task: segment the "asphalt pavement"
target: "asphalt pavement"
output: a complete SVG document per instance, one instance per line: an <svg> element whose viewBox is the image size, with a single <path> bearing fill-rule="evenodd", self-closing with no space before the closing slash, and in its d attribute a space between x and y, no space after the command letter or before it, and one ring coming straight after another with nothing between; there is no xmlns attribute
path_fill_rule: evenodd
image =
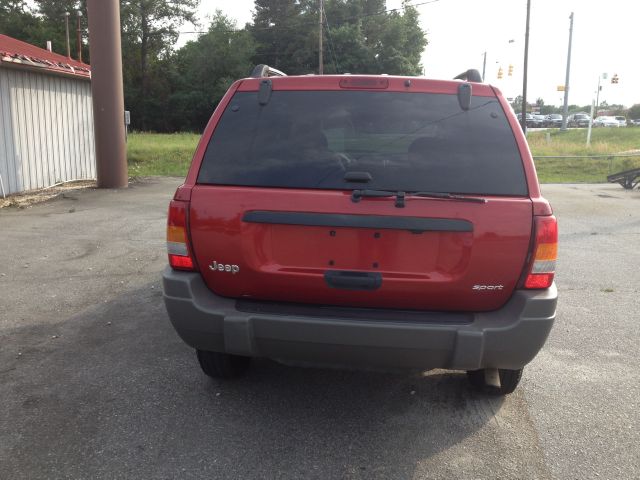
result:
<svg viewBox="0 0 640 480"><path fill-rule="evenodd" d="M501 400L471 391L462 372L433 371L423 374L365 372L289 367L267 360L257 360L246 377L237 381L215 382L201 374L194 354L173 332L162 304L160 274L165 264L164 230L167 205L180 179L164 178L143 180L124 190L88 190L66 193L64 197L25 209L5 208L0 213L0 479L76 478L365 479L467 479L474 478L625 479L640 478L640 359L640 192L629 192L616 185L545 185L543 190L554 206L560 225L560 256L557 278L560 296L557 322L543 351L526 369L517 392Z"/></svg>

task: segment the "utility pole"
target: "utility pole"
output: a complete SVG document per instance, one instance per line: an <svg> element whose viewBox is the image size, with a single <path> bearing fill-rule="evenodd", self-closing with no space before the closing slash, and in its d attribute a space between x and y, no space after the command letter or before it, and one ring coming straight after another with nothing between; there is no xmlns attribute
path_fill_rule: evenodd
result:
<svg viewBox="0 0 640 480"><path fill-rule="evenodd" d="M71 58L70 44L69 27L69 18L70 14L69 12L65 12L65 21L66 37L67 57Z"/></svg>
<svg viewBox="0 0 640 480"><path fill-rule="evenodd" d="M590 114L588 129L587 135L586 146L589 147L591 146L591 137L593 120L594 114L594 110L595 100L592 99L591 109Z"/></svg>
<svg viewBox="0 0 640 480"><path fill-rule="evenodd" d="M323 4L323 0L319 0L319 75L323 75Z"/></svg>
<svg viewBox="0 0 640 480"><path fill-rule="evenodd" d="M92 92L97 172L98 188L123 188L128 186L128 177L125 139L123 87L119 0L87 0L89 32L89 43L91 58L91 84Z"/></svg>
<svg viewBox="0 0 640 480"><path fill-rule="evenodd" d="M78 9L77 16L77 39L78 61L82 63L82 31L81 26L82 12Z"/></svg>
<svg viewBox="0 0 640 480"><path fill-rule="evenodd" d="M486 67L487 51L485 51L483 55L484 57L483 64L483 68L482 77L484 83L486 81L485 77L486 71Z"/></svg>
<svg viewBox="0 0 640 480"><path fill-rule="evenodd" d="M598 80L598 84L596 96L596 105L595 110L596 116L599 106L599 98L601 87L600 82L601 84L601 76L599 76Z"/></svg>
<svg viewBox="0 0 640 480"><path fill-rule="evenodd" d="M568 102L569 90L570 70L571 57L572 43L572 35L573 27L574 13L572 12L570 16L570 23L569 38L567 59L566 74L564 93L563 116L561 130L565 132L567 128L568 112Z"/></svg>
<svg viewBox="0 0 640 480"><path fill-rule="evenodd" d="M530 12L531 0L527 0L526 28L525 33L524 65L523 68L523 84L522 103L521 122L521 126L522 130L526 133L526 123L527 101L527 86L528 64L529 31L530 19Z"/></svg>
<svg viewBox="0 0 640 480"><path fill-rule="evenodd" d="M607 73L602 73L598 78L598 85L596 97L595 116L599 115L598 114L599 106L599 97L601 89L602 89L601 84L601 80L604 79L606 80L608 76Z"/></svg>

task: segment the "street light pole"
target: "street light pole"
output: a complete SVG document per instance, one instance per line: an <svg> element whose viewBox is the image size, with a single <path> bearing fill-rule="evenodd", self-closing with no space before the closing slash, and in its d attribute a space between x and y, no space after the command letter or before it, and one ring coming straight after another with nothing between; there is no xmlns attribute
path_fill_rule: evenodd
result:
<svg viewBox="0 0 640 480"><path fill-rule="evenodd" d="M69 18L70 14L69 12L65 12L65 21L66 37L67 57L71 58L70 44L69 27Z"/></svg>
<svg viewBox="0 0 640 480"><path fill-rule="evenodd" d="M523 84L522 103L521 122L521 126L524 132L526 132L526 122L527 100L527 84L528 62L529 33L530 17L530 12L531 0L527 0L526 28L525 33L524 65L523 68Z"/></svg>
<svg viewBox="0 0 640 480"><path fill-rule="evenodd" d="M596 97L595 114L596 117L598 115L599 103L599 97L601 89L601 79L605 78L606 80L606 73L605 75L604 73L599 75L598 80L598 85Z"/></svg>
<svg viewBox="0 0 640 480"><path fill-rule="evenodd" d="M561 130L565 132L567 128L568 112L568 100L569 90L570 68L571 59L572 41L573 22L574 18L574 13L572 12L570 16L570 23L569 38L567 59L566 74L564 93L563 116Z"/></svg>
<svg viewBox="0 0 640 480"><path fill-rule="evenodd" d="M77 16L77 39L78 61L82 63L82 31L81 26L82 12L78 9Z"/></svg>

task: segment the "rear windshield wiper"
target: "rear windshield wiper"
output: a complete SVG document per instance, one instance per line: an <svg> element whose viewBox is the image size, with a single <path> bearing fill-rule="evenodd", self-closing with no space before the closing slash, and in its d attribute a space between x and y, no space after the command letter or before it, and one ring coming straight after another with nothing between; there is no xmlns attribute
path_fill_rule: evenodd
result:
<svg viewBox="0 0 640 480"><path fill-rule="evenodd" d="M477 203L487 203L486 199L478 197L469 197L450 193L436 192L410 192L383 190L361 189L363 190L353 190L351 198L354 203L358 203L363 197L396 197L395 207L402 208L405 206L405 197L410 196L428 198L446 199L459 201L463 201Z"/></svg>
<svg viewBox="0 0 640 480"><path fill-rule="evenodd" d="M408 196L415 196L429 198L438 198L456 200L477 203L488 203L487 199L479 197L471 197L449 193L437 192L409 192L405 194Z"/></svg>

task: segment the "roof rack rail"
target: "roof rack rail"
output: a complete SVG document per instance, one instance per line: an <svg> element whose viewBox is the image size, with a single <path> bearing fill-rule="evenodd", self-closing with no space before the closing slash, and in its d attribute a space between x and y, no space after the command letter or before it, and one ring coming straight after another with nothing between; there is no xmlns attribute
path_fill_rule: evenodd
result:
<svg viewBox="0 0 640 480"><path fill-rule="evenodd" d="M251 77L254 78L273 77L277 77L288 76L281 71L264 64L260 64L255 66L251 73Z"/></svg>
<svg viewBox="0 0 640 480"><path fill-rule="evenodd" d="M459 80L482 83L483 79L478 70L474 69L470 69L454 77L454 79Z"/></svg>

